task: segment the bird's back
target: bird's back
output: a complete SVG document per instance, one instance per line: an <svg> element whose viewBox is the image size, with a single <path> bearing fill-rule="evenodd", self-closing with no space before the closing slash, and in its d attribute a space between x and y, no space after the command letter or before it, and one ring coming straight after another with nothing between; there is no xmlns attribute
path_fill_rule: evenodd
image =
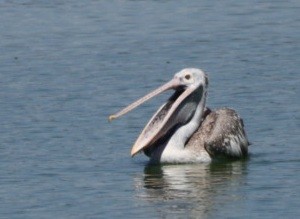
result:
<svg viewBox="0 0 300 219"><path fill-rule="evenodd" d="M244 128L243 120L240 117L234 110L227 108L222 108L215 111L210 111L208 108L205 113L206 115L203 120L197 131L193 134L185 146L186 148L194 151L194 153L198 153L200 151L206 150L212 158L221 156L230 157L243 157L247 155L249 143Z"/></svg>

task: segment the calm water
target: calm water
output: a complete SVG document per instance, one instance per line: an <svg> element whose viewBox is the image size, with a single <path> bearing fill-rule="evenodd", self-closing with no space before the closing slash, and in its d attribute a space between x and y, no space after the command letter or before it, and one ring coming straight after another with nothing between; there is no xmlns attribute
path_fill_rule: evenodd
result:
<svg viewBox="0 0 300 219"><path fill-rule="evenodd" d="M299 156L300 126L300 73L300 1L221 1L217 3L213 1L119 1L58 1L2 0L0 6L0 218L211 218L295 218L300 215L300 160ZM208 105L213 108L224 106L235 108L244 119L251 146L249 160L229 163L214 164L149 166L144 154L131 159L129 152L133 142L153 112L167 98L168 94L149 102L125 117L110 124L107 121L107 116L171 78L174 73L186 67L198 67L208 71L210 82Z"/></svg>

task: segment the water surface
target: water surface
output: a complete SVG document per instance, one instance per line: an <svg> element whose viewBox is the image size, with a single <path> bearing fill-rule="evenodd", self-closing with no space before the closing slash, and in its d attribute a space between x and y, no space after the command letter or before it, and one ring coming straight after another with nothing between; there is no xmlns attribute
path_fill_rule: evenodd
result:
<svg viewBox="0 0 300 219"><path fill-rule="evenodd" d="M236 2L188 1L179 3L175 1L32 1L28 0L16 1L5 0L0 2L0 160L0 218L114 218L118 217L141 218L295 218L300 215L299 157L300 103L299 94L300 20L300 1L266 1ZM144 105L125 117L111 124L107 123L107 116L170 79L174 73L186 67L198 67L208 72L210 85L207 104L213 108L225 106L236 109L243 118L251 144L249 160L213 164L149 166L144 154L131 159L129 154L131 146L144 125L156 109L170 94L164 95Z"/></svg>

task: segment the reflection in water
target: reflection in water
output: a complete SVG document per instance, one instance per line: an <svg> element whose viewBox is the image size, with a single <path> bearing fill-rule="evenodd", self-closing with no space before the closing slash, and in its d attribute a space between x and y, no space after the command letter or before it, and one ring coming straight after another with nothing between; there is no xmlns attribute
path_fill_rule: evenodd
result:
<svg viewBox="0 0 300 219"><path fill-rule="evenodd" d="M246 173L247 161L237 161L233 162L225 163L201 164L173 165L165 165L155 166L149 165L145 167L143 177L137 178L135 180L135 184L137 197L140 201L149 202L157 208L152 211L156 211L160 217L164 217L172 215L172 214L200 218L207 216L212 209L216 209L220 203L222 207L224 205L229 201L236 201L236 199L230 195L230 191L237 189L242 182Z"/></svg>

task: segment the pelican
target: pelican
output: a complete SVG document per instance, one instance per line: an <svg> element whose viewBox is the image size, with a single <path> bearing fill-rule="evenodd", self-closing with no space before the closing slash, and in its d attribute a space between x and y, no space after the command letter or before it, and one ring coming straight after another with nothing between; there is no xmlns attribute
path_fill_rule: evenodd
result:
<svg viewBox="0 0 300 219"><path fill-rule="evenodd" d="M243 120L240 117L233 109L223 108L213 111L205 107L208 85L208 78L204 71L194 68L186 68L175 74L172 80L134 102L117 113L108 117L110 121L119 117L127 113L146 101L163 92L171 89L175 90L174 94L155 113L142 131L131 149L131 157L142 151L150 158L150 162L157 163L191 163L210 162L218 157L241 158L247 156L249 143L244 128Z"/></svg>

